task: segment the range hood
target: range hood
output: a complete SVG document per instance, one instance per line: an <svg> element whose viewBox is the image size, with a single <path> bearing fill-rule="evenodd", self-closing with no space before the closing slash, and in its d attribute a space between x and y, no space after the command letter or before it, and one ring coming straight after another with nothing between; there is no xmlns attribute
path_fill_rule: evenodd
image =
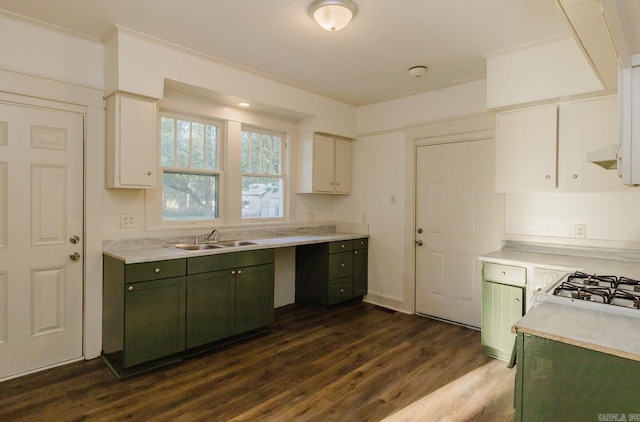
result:
<svg viewBox="0 0 640 422"><path fill-rule="evenodd" d="M586 154L587 161L598 165L606 169L617 169L618 153L619 148L617 144L613 144L599 149Z"/></svg>

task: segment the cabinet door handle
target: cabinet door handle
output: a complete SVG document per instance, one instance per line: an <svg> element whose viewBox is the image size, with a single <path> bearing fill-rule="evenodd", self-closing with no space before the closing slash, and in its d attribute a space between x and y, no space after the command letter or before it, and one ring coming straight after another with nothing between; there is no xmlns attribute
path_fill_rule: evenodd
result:
<svg viewBox="0 0 640 422"><path fill-rule="evenodd" d="M518 298L516 298L514 299L515 303L519 303L520 301L520 299Z"/></svg>
<svg viewBox="0 0 640 422"><path fill-rule="evenodd" d="M344 293L344 289L340 289L340 293Z"/></svg>
<svg viewBox="0 0 640 422"><path fill-rule="evenodd" d="M231 272L232 275L235 275L236 273L235 269L234 271L233 269Z"/></svg>
<svg viewBox="0 0 640 422"><path fill-rule="evenodd" d="M354 254L357 255L358 253L358 251L355 251Z"/></svg>
<svg viewBox="0 0 640 422"><path fill-rule="evenodd" d="M504 272L503 270L501 273L502 276L505 276L506 274L505 270Z"/></svg>
<svg viewBox="0 0 640 422"><path fill-rule="evenodd" d="M343 263L340 264L341 267L345 267L345 264Z"/></svg>
<svg viewBox="0 0 640 422"><path fill-rule="evenodd" d="M128 291L133 291L134 290L134 286L128 286Z"/></svg>
<svg viewBox="0 0 640 422"><path fill-rule="evenodd" d="M237 270L237 274L241 274L243 272L241 270Z"/></svg>
<svg viewBox="0 0 640 422"><path fill-rule="evenodd" d="M571 179L577 179L578 177L578 175L577 174L573 174L571 177L573 178Z"/></svg>
<svg viewBox="0 0 640 422"><path fill-rule="evenodd" d="M342 243L341 248L345 248L345 245L343 244Z"/></svg>
<svg viewBox="0 0 640 422"><path fill-rule="evenodd" d="M149 176L153 173L151 171L147 171L147 175Z"/></svg>
<svg viewBox="0 0 640 422"><path fill-rule="evenodd" d="M545 178L547 180L548 180L552 177L550 175L546 175Z"/></svg>

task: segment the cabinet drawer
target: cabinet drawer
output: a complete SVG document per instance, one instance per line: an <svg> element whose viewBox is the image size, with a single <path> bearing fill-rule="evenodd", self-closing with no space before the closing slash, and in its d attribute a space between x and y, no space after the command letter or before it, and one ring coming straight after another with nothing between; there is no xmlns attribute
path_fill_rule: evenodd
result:
<svg viewBox="0 0 640 422"><path fill-rule="evenodd" d="M329 255L329 280L331 280L343 277L350 276L353 274L353 252L349 251L349 252L338 253Z"/></svg>
<svg viewBox="0 0 640 422"><path fill-rule="evenodd" d="M328 288L328 305L332 305L343 301L351 299L353 296L353 284L352 277L347 277L329 281Z"/></svg>
<svg viewBox="0 0 640 422"><path fill-rule="evenodd" d="M186 275L186 259L178 259L174 260L160 261L126 265L125 270L125 281L128 283L143 281L147 281L182 276Z"/></svg>
<svg viewBox="0 0 640 422"><path fill-rule="evenodd" d="M353 240L348 240L344 241L340 241L330 242L329 245L329 252L330 254L353 250Z"/></svg>
<svg viewBox="0 0 640 422"><path fill-rule="evenodd" d="M526 283L526 268L489 263L483 263L483 278L488 281L491 281L503 284L518 286L524 286Z"/></svg>
<svg viewBox="0 0 640 422"><path fill-rule="evenodd" d="M273 264L275 260L275 253L274 249L260 249L256 250L240 252L235 252L188 258L187 269L187 274L196 274L200 273L218 271L226 269L233 269L241 267L246 267L267 264Z"/></svg>
<svg viewBox="0 0 640 422"><path fill-rule="evenodd" d="M368 240L367 238L363 238L361 239L357 239L353 240L354 244L354 249L364 249L368 248Z"/></svg>

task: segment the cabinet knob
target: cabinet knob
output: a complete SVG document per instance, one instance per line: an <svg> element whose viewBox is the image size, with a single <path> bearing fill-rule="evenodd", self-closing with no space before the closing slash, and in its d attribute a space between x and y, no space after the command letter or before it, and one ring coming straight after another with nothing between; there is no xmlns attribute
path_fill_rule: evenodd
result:
<svg viewBox="0 0 640 422"><path fill-rule="evenodd" d="M578 177L578 175L577 174L573 174L571 177L573 178L571 179L577 179Z"/></svg>
<svg viewBox="0 0 640 422"><path fill-rule="evenodd" d="M548 180L552 177L550 175L546 175L545 178L547 180Z"/></svg>
<svg viewBox="0 0 640 422"><path fill-rule="evenodd" d="M153 173L151 171L147 171L147 175L149 176Z"/></svg>
<svg viewBox="0 0 640 422"><path fill-rule="evenodd" d="M128 286L128 291L133 291L134 290L134 286Z"/></svg>
<svg viewBox="0 0 640 422"><path fill-rule="evenodd" d="M234 271L233 269L231 272L232 275L235 275L236 273L235 269Z"/></svg>
<svg viewBox="0 0 640 422"><path fill-rule="evenodd" d="M519 303L520 301L520 299L518 298L516 298L514 299L515 303Z"/></svg>
<svg viewBox="0 0 640 422"><path fill-rule="evenodd" d="M156 273L160 273L161 269L160 271L160 268L155 268L154 271Z"/></svg>
<svg viewBox="0 0 640 422"><path fill-rule="evenodd" d="M341 248L345 248L345 245L343 244L342 243Z"/></svg>
<svg viewBox="0 0 640 422"><path fill-rule="evenodd" d="M504 272L503 270L501 273L502 276L505 276L506 274L505 270Z"/></svg>
<svg viewBox="0 0 640 422"><path fill-rule="evenodd" d="M343 263L340 264L341 267L345 267L345 264Z"/></svg>
<svg viewBox="0 0 640 422"><path fill-rule="evenodd" d="M355 251L354 254L357 255L358 253L358 251Z"/></svg>
<svg viewBox="0 0 640 422"><path fill-rule="evenodd" d="M340 289L340 293L344 293L344 289Z"/></svg>
<svg viewBox="0 0 640 422"><path fill-rule="evenodd" d="M237 270L237 274L241 274L243 272L241 270Z"/></svg>
<svg viewBox="0 0 640 422"><path fill-rule="evenodd" d="M340 183L338 182L335 184L338 186L340 186Z"/></svg>

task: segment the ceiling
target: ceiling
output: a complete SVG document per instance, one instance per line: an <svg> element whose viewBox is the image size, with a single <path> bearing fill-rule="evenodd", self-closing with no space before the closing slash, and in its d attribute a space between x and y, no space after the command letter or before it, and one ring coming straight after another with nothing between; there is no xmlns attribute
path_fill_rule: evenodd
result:
<svg viewBox="0 0 640 422"><path fill-rule="evenodd" d="M120 25L205 54L243 69L354 105L363 105L483 78L486 74L485 54L569 33L569 29L554 0L356 0L358 11L353 21L343 31L329 32L321 29L306 12L310 0L0 0L0 9L52 25L75 34L99 40L114 24ZM408 69L417 65L429 66L428 75L418 78L409 76Z"/></svg>

